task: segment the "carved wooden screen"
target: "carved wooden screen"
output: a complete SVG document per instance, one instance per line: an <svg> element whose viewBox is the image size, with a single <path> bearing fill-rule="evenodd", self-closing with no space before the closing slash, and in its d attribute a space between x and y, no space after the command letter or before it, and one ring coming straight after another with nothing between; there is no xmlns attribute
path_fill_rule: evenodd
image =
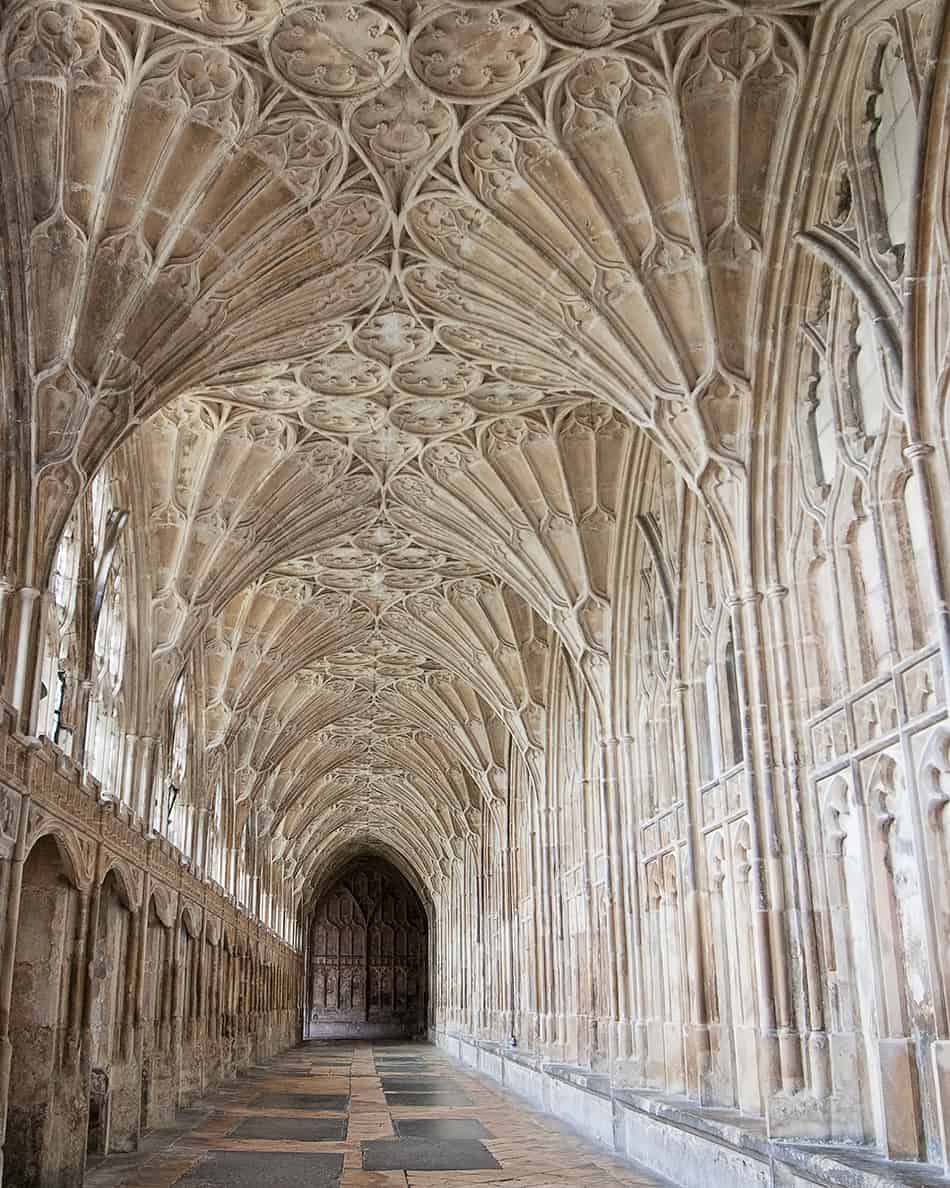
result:
<svg viewBox="0 0 950 1188"><path fill-rule="evenodd" d="M348 1032L362 1024L389 1025L412 1033L425 1027L427 978L427 929L425 911L415 892L395 869L380 859L365 859L352 862L316 906L310 933L310 1024L328 1025L339 1024Z"/></svg>

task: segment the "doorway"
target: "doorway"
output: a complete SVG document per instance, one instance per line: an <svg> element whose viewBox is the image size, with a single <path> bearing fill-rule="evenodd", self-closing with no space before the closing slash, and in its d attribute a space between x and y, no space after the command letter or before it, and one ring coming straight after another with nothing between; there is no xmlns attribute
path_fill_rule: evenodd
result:
<svg viewBox="0 0 950 1188"><path fill-rule="evenodd" d="M361 1037L412 1036L426 1031L428 979L428 928L426 910L414 889L396 868L379 856L368 856L351 861L316 903L309 932L308 1033L310 1037Z"/></svg>
<svg viewBox="0 0 950 1188"><path fill-rule="evenodd" d="M73 975L80 896L59 846L50 835L35 843L25 862L15 951L10 1023L13 1074L10 1083L4 1157L3 1188L31 1188L54 1183L61 1188L80 1188L86 1137L85 1116L86 1102L77 1060L69 1045L68 1021L81 980Z"/></svg>

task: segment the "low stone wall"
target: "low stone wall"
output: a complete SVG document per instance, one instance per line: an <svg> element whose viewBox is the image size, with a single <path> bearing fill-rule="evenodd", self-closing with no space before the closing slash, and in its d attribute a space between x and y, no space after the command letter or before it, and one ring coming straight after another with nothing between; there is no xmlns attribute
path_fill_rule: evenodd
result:
<svg viewBox="0 0 950 1188"><path fill-rule="evenodd" d="M429 1040L461 1064L494 1080L543 1111L557 1117L616 1154L640 1163L683 1188L802 1188L815 1185L837 1185L841 1188L883 1188L911 1183L944 1183L941 1168L884 1159L866 1149L798 1144L768 1138L761 1120L745 1118L736 1111L700 1108L691 1103L612 1086L607 1077L569 1066L543 1063L538 1057L466 1036L430 1029Z"/></svg>

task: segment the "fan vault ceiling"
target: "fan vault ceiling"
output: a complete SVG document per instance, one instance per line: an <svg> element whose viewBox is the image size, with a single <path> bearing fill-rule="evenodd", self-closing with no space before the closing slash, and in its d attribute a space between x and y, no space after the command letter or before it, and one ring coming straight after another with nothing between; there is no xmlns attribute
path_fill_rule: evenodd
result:
<svg viewBox="0 0 950 1188"><path fill-rule="evenodd" d="M136 580L144 609L136 626L138 733L156 735L179 673L192 665L205 772L229 754L237 798L303 878L335 852L365 840L410 857L426 882L478 826L480 801L503 795L509 747L542 766L545 670L553 645L565 647L604 704L609 701L610 587L618 511L642 450L662 448L694 488L745 467L761 308L767 296L776 188L802 78L805 4L635 0L617 3L281 3L276 0L130 0L105 3L25 0L4 8L3 87L17 159L7 171L5 201L18 222L23 282L15 312L29 328L29 356L17 360L35 395L37 473L29 479L33 532L20 547L42 575L77 494L106 460L134 501Z"/></svg>

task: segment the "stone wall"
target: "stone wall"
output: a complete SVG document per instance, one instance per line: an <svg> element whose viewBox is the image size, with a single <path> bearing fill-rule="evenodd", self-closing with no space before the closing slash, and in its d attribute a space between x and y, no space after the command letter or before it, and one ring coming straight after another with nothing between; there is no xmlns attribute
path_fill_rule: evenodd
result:
<svg viewBox="0 0 950 1188"><path fill-rule="evenodd" d="M81 780L79 771L51 745L17 735L13 716L5 708L0 716L0 972L0 1119L4 1119L4 1185L68 1188L81 1184L86 1154L134 1150L144 1129L171 1122L176 1112L224 1078L296 1042L301 1034L302 957L227 899L211 882L197 878L169 842L150 836L129 811L102 797L95 782Z"/></svg>

